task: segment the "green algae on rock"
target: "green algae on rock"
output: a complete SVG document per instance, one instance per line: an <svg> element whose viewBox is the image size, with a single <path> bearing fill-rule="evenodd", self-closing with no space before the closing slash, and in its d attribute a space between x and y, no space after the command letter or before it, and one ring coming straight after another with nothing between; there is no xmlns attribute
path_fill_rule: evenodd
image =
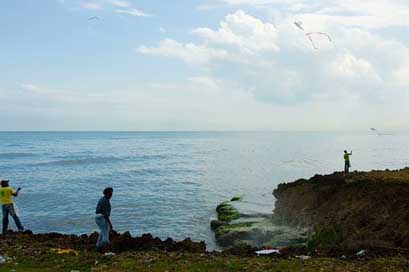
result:
<svg viewBox="0 0 409 272"><path fill-rule="evenodd" d="M243 199L244 196L242 195L238 195L233 197L232 197L230 201L232 202L244 200Z"/></svg>
<svg viewBox="0 0 409 272"><path fill-rule="evenodd" d="M232 206L229 202L226 201L221 203L217 206L216 210L218 214L218 220L224 222L231 222L231 221L239 218L240 216L240 214L237 209Z"/></svg>
<svg viewBox="0 0 409 272"><path fill-rule="evenodd" d="M250 215L242 215L236 207L234 207L232 201L224 201L218 205L216 209L218 216L218 220L210 221L211 229L214 231L216 240L219 245L225 248L232 247L236 247L241 245L245 245L253 247L274 246L285 246L292 244L304 243L307 239L305 230L280 226L275 225L270 216L260 216L260 214Z"/></svg>

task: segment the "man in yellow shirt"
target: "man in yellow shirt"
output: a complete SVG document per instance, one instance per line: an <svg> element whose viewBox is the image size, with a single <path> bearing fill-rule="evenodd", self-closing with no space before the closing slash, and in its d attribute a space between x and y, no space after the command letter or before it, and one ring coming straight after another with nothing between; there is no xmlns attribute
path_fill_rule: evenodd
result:
<svg viewBox="0 0 409 272"><path fill-rule="evenodd" d="M0 199L2 206L3 219L2 222L2 230L3 234L6 234L8 228L9 222L9 214L12 216L19 231L24 231L24 228L21 223L15 211L12 199L12 196L17 197L19 192L22 188L18 188L16 192L10 187L9 186L9 180L2 180L1 182L0 195Z"/></svg>

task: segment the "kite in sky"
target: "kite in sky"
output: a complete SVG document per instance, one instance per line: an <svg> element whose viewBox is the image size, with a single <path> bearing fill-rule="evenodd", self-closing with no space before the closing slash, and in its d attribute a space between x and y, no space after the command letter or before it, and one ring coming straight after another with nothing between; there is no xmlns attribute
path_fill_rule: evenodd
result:
<svg viewBox="0 0 409 272"><path fill-rule="evenodd" d="M88 21L95 20L99 20L100 18L96 16L92 16L94 17L90 17L89 16Z"/></svg>
<svg viewBox="0 0 409 272"><path fill-rule="evenodd" d="M302 25L303 23L300 21L295 21L294 23L298 29L299 28L305 34L310 41L314 49L317 50L319 49L314 41L313 37L318 35L323 36L324 36L329 40L327 41L332 42L332 40L330 36L326 33L322 32L306 32Z"/></svg>

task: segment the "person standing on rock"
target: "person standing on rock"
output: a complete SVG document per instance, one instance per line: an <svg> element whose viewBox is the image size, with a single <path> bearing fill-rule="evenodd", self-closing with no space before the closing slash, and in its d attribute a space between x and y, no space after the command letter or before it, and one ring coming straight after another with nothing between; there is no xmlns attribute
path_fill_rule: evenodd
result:
<svg viewBox="0 0 409 272"><path fill-rule="evenodd" d="M99 201L96 208L96 223L99 227L100 231L96 245L96 250L102 252L105 248L108 252L110 250L111 244L109 236L113 228L110 220L111 208L110 200L113 194L113 188L109 187L104 189L103 193L104 195Z"/></svg>
<svg viewBox="0 0 409 272"><path fill-rule="evenodd" d="M1 182L0 195L0 199L2 206L2 211L3 215L2 222L2 233L5 234L7 233L9 222L9 215L11 215L19 231L24 231L24 228L21 223L15 211L14 205L12 200L12 196L17 197L19 192L22 188L18 188L16 192L10 187L9 186L9 180L2 180Z"/></svg>
<svg viewBox="0 0 409 272"><path fill-rule="evenodd" d="M344 159L345 163L344 168L345 173L349 173L349 169L351 166L350 161L350 157L348 156L352 155L352 150L351 153L348 153L347 150L344 150Z"/></svg>

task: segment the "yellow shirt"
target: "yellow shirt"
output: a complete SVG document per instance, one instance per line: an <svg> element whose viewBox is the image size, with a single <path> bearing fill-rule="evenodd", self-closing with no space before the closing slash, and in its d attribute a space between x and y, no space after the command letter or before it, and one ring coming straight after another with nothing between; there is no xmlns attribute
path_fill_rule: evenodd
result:
<svg viewBox="0 0 409 272"><path fill-rule="evenodd" d="M8 187L0 187L0 200L2 205L12 204L12 195L14 192L12 188Z"/></svg>

